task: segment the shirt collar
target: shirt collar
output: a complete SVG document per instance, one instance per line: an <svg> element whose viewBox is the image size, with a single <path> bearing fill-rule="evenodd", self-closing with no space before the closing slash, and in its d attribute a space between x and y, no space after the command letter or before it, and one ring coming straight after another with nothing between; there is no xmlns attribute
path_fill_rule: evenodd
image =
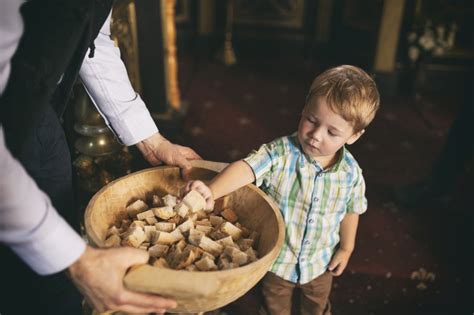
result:
<svg viewBox="0 0 474 315"><path fill-rule="evenodd" d="M330 168L324 171L328 172L347 171L350 169L348 159L348 151L344 145L338 152L338 159L336 163ZM317 168L322 170L322 168L318 162L312 157L305 153L302 149L297 136L296 131L292 136L295 146L295 148L301 156L301 159L316 166Z"/></svg>

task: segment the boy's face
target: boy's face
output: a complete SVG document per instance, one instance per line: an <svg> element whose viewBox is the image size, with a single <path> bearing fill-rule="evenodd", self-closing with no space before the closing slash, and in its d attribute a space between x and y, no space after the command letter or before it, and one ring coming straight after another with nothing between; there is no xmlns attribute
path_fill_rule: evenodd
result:
<svg viewBox="0 0 474 315"><path fill-rule="evenodd" d="M345 144L352 144L363 134L364 130L354 133L353 127L351 123L347 121L341 116L332 111L327 105L325 97L313 97L305 107L302 114L298 129L298 138L304 152L321 163L329 161L334 158L337 151Z"/></svg>

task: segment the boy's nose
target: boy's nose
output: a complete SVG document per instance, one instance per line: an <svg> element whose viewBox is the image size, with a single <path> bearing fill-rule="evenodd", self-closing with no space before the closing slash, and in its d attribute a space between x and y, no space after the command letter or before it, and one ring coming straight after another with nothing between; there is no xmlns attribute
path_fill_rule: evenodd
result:
<svg viewBox="0 0 474 315"><path fill-rule="evenodd" d="M322 132L323 132L322 128L318 127L320 128L314 128L310 133L311 138L317 141L321 141L322 137Z"/></svg>

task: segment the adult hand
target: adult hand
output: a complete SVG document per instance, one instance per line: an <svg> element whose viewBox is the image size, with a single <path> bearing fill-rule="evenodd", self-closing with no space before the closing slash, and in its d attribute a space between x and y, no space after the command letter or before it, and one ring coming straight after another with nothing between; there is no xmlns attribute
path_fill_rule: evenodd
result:
<svg viewBox="0 0 474 315"><path fill-rule="evenodd" d="M188 182L181 192L181 196L184 197L189 191L194 190L201 194L206 201L206 209L211 211L214 207L214 200L212 192L210 188L200 180L194 180Z"/></svg>
<svg viewBox="0 0 474 315"><path fill-rule="evenodd" d="M334 276L338 276L342 274L347 265L352 252L347 250L346 250L339 248L336 252L331 261L328 268L332 275Z"/></svg>
<svg viewBox="0 0 474 315"><path fill-rule="evenodd" d="M191 164L188 160L202 159L195 151L190 148L174 144L169 141L160 134L156 133L148 138L136 144L137 148L140 150L146 160L152 165L159 165L162 163L178 166L185 169L191 168Z"/></svg>
<svg viewBox="0 0 474 315"><path fill-rule="evenodd" d="M127 269L133 265L147 263L149 257L147 252L133 248L94 249L94 248L87 246L86 250L82 256L73 264L68 268L68 272L74 283L82 293L90 304L99 312L112 311L121 311L129 313L164 313L167 309L176 307L176 302L156 295L135 292L126 289L123 284L123 279Z"/></svg>

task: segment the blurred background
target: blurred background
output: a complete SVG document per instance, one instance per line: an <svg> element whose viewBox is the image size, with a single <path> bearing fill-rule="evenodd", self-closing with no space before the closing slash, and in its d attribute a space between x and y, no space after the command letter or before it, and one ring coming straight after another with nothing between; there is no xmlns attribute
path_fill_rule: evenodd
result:
<svg viewBox="0 0 474 315"><path fill-rule="evenodd" d="M242 158L262 144L295 131L309 86L316 75L330 67L342 64L352 64L363 68L375 78L382 98L380 111L361 139L350 147L362 168L367 183L368 211L361 218L356 249L344 274L335 280L331 298L334 314L471 314L473 310L472 236L473 226L473 207L470 197L473 191L473 102L472 98L474 9L472 0L229 0L225 1L209 0L117 0L114 8L112 32L135 88L142 96L163 134L173 141L193 148L206 160L229 162ZM76 153L75 160L77 190L84 206L95 191L115 178L148 166L133 148L124 148L115 141L78 83L65 123L69 140ZM257 287L242 298L220 311L229 314L257 314L261 299Z"/></svg>

